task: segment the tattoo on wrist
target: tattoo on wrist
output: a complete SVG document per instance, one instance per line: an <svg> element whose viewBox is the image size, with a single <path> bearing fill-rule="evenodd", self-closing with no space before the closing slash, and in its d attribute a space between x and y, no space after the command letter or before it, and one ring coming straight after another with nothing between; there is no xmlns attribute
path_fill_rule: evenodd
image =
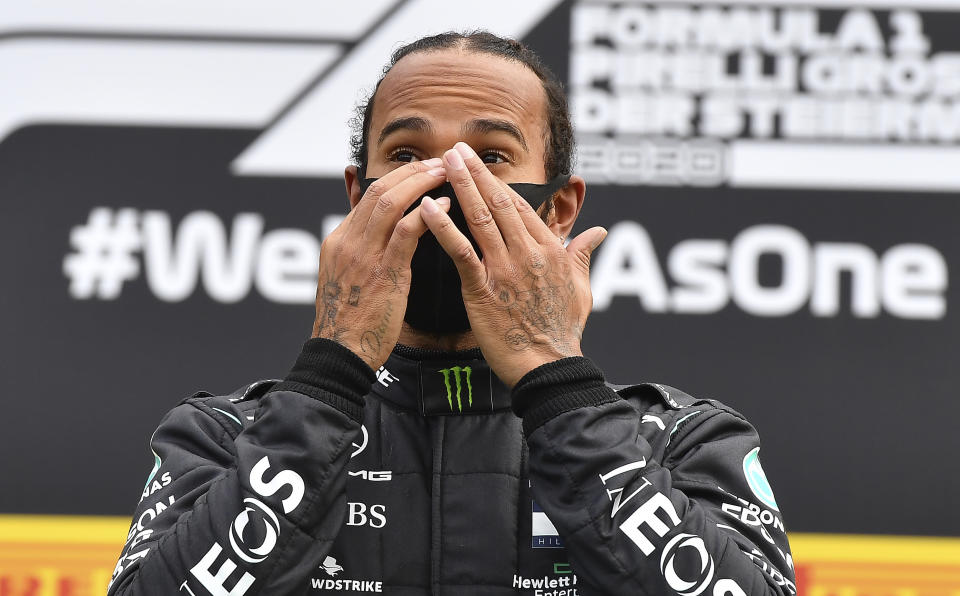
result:
<svg viewBox="0 0 960 596"><path fill-rule="evenodd" d="M389 327L393 310L393 306L392 302L387 302L379 324L376 328L365 331L361 337L361 349L363 353L371 356L375 356L379 355L383 346L383 339Z"/></svg>
<svg viewBox="0 0 960 596"><path fill-rule="evenodd" d="M322 292L322 313L321 326L335 326L339 307L339 300L341 293L341 287L339 282L332 280L324 284Z"/></svg>
<svg viewBox="0 0 960 596"><path fill-rule="evenodd" d="M320 294L317 306L317 317L315 323L315 334L319 337L323 337L339 341L342 332L337 325L337 319L340 305L341 287L340 282L334 279L330 279L320 287Z"/></svg>

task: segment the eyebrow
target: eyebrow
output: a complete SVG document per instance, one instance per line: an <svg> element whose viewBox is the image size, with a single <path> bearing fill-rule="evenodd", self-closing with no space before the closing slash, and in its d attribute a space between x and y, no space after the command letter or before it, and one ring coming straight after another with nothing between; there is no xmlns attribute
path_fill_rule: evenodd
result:
<svg viewBox="0 0 960 596"><path fill-rule="evenodd" d="M421 117L403 117L391 121L384 126L380 133L378 140L378 144L382 144L385 138L394 132L401 130L411 130L417 132L432 132L432 126L427 120Z"/></svg>
<svg viewBox="0 0 960 596"><path fill-rule="evenodd" d="M506 120L492 119L473 119L463 125L461 131L464 136L471 134L481 135L493 132L504 132L514 137L520 144L524 150L529 150L522 133L516 125Z"/></svg>
<svg viewBox="0 0 960 596"><path fill-rule="evenodd" d="M495 132L503 132L515 138L520 144L524 150L529 150L522 132L516 125L506 120L480 118L471 120L464 124L461 129L461 133L465 136L472 134L479 135ZM396 118L383 127L378 138L378 144L382 144L389 135L400 130L406 130L429 133L433 131L433 127L428 120L417 116Z"/></svg>

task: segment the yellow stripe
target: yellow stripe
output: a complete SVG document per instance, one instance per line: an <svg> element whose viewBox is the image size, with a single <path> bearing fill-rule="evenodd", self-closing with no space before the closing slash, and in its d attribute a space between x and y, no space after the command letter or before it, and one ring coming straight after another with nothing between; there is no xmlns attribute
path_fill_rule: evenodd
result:
<svg viewBox="0 0 960 596"><path fill-rule="evenodd" d="M0 515L0 543L26 542L31 543L74 543L122 545L126 539L131 519L124 517L13 515Z"/></svg>
<svg viewBox="0 0 960 596"><path fill-rule="evenodd" d="M920 565L951 565L960 566L960 538L939 538L917 537L817 534L800 534L790 534L790 543L795 563L799 565L821 562L865 562L874 564L881 563L912 563Z"/></svg>

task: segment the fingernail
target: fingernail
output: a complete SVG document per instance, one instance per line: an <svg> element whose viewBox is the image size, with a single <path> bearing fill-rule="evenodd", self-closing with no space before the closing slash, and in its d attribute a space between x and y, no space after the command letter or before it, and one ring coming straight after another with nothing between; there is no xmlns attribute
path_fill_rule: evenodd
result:
<svg viewBox="0 0 960 596"><path fill-rule="evenodd" d="M454 147L463 159L468 159L474 157L475 153L469 145L463 142L459 142L454 145Z"/></svg>
<svg viewBox="0 0 960 596"><path fill-rule="evenodd" d="M444 154L444 158L448 166L449 167L454 170L462 170L465 166L464 160L459 152L455 150L449 150Z"/></svg>
<svg viewBox="0 0 960 596"><path fill-rule="evenodd" d="M421 206L423 207L424 211L430 214L435 214L439 212L439 208L436 203L431 197L425 196L421 202Z"/></svg>
<svg viewBox="0 0 960 596"><path fill-rule="evenodd" d="M442 167L437 167L427 171L428 174L439 177L442 177L446 175L446 169Z"/></svg>
<svg viewBox="0 0 960 596"><path fill-rule="evenodd" d="M442 158L430 158L422 162L424 166L431 168L441 167L443 164Z"/></svg>
<svg viewBox="0 0 960 596"><path fill-rule="evenodd" d="M602 233L595 238L591 244L591 250L596 249L603 241L607 235L607 230L602 228L601 229Z"/></svg>
<svg viewBox="0 0 960 596"><path fill-rule="evenodd" d="M444 208L446 208L450 206L450 198L448 197L441 197L435 200L437 204Z"/></svg>

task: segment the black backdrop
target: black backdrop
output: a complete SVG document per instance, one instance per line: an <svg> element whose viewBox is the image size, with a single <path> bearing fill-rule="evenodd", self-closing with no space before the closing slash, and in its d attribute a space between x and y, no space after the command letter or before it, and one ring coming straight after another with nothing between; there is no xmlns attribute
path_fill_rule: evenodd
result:
<svg viewBox="0 0 960 596"><path fill-rule="evenodd" d="M298 229L320 236L324 217L347 210L341 179L234 175L230 163L261 134L261 129L57 124L40 123L21 127L0 142L0 263L5 274L0 295L0 377L4 392L3 426L0 435L0 513L129 514L153 460L146 442L164 412L197 389L224 392L258 378L283 376L312 327L312 304L282 304L265 298L255 285L234 303L214 299L201 280L183 301L163 301L145 280L145 262L136 256L139 273L114 297L71 289L64 257L77 251L70 232L87 224L96 209L164 212L173 227L200 211L211 211L228 230L238 213L260 214L265 232ZM858 317L851 312L852 276L842 276L840 310L833 316L815 315L807 302L785 316L755 316L731 300L714 313L684 314L671 307L652 308L634 295L617 296L588 322L584 348L615 382L659 381L726 402L746 414L762 432L764 466L791 531L960 535L960 518L951 511L960 487L957 381L957 291L946 281L931 293L945 298L945 311L929 318L905 318L882 307L876 317ZM795 229L809 244L856 243L881 256L893 246L908 244L928 245L946 264L946 280L955 278L960 208L957 191L920 192L909 189L747 188L726 184L713 187L592 184L578 229L636 221L649 235L669 291L681 284L668 273L671 249L688 239L715 239L727 246L746 229L762 224ZM565 80L569 75L571 1L553 9L525 38ZM952 13L922 13L925 30L935 45L949 44ZM759 258L759 286L775 289L787 268L774 253ZM640 264L624 262L624 272ZM881 22L888 12L874 11Z"/></svg>

